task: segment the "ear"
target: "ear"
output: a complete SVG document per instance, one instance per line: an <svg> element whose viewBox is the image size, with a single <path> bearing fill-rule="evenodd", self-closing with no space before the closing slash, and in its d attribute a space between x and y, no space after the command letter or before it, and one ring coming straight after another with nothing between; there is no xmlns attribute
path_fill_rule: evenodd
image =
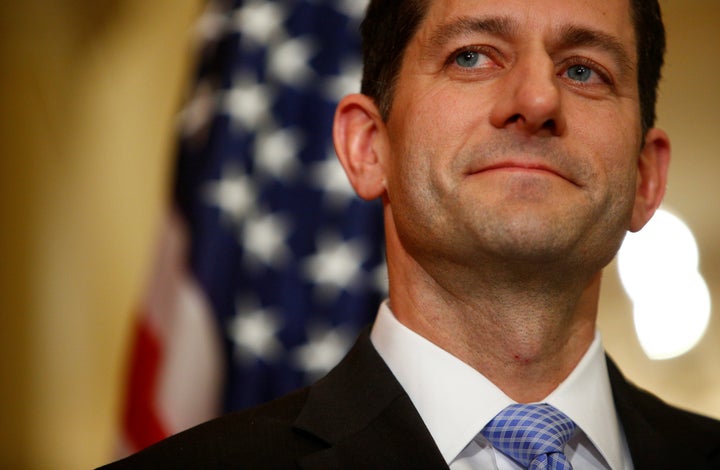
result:
<svg viewBox="0 0 720 470"><path fill-rule="evenodd" d="M333 135L336 152L351 184L360 197L367 200L374 199L384 194L385 190L385 175L382 164L383 141L385 133L384 123L376 106L371 98L361 94L352 94L343 98L338 105L334 118Z"/></svg>
<svg viewBox="0 0 720 470"><path fill-rule="evenodd" d="M670 156L670 142L666 133L659 129L653 128L648 131L638 162L638 177L635 203L631 221L630 230L635 233L640 230L650 219L660 205L665 194Z"/></svg>

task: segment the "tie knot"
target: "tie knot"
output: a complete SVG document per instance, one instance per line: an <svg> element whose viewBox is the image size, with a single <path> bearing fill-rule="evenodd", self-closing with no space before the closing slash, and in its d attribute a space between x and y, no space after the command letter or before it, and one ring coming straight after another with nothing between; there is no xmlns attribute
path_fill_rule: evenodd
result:
<svg viewBox="0 0 720 470"><path fill-rule="evenodd" d="M572 435L576 426L572 420L560 411L548 404L513 404L503 410L483 429L482 434L499 450L529 469L541 469L564 470L572 468L563 454L564 447Z"/></svg>

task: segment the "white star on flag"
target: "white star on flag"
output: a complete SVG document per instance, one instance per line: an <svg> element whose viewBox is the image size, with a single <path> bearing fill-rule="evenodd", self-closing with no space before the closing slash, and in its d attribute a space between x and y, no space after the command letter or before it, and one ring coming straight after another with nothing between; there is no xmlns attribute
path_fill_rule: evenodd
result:
<svg viewBox="0 0 720 470"><path fill-rule="evenodd" d="M236 347L235 350L238 358L248 363L260 359L266 362L271 362L279 358L283 352L283 347L276 336L282 325L276 314L268 310L258 309L239 313L231 322L228 331L230 336Z"/></svg>
<svg viewBox="0 0 720 470"><path fill-rule="evenodd" d="M255 149L256 160L255 161L257 170L262 174L268 175L279 180L289 181L295 179L301 170L301 165L297 158L299 149L304 144L303 134L295 129L285 128L286 129L272 130L265 132L259 132L256 138Z"/></svg>
<svg viewBox="0 0 720 470"><path fill-rule="evenodd" d="M309 65L310 58L316 53L317 49L313 41L308 38L296 38L286 40L272 48L269 52L270 54L268 68L271 74L284 84L289 86L300 87L308 83L315 78L315 73Z"/></svg>
<svg viewBox="0 0 720 470"><path fill-rule="evenodd" d="M240 76L235 82L233 88L225 93L223 103L223 109L233 119L233 124L239 126L248 131L254 131L271 120L270 109L274 100L274 96L269 86L261 84L249 77Z"/></svg>
<svg viewBox="0 0 720 470"><path fill-rule="evenodd" d="M367 7L368 0L339 0L334 3L336 3L336 7L339 11L356 20L360 20L363 16Z"/></svg>
<svg viewBox="0 0 720 470"><path fill-rule="evenodd" d="M287 16L287 11L280 4L261 0L249 1L241 8L237 9L234 15L234 21L236 30L241 33L243 38L248 38L253 40L259 45L266 46L273 37L284 33L283 23Z"/></svg>
<svg viewBox="0 0 720 470"><path fill-rule="evenodd" d="M292 253L286 244L286 240L290 230L290 224L287 218L273 213L268 213L251 217L246 222L242 231L242 243L246 253L250 258L245 260L253 266L258 262L279 269L290 259Z"/></svg>
<svg viewBox="0 0 720 470"><path fill-rule="evenodd" d="M343 241L333 236L327 235L319 238L317 253L307 258L303 264L303 271L308 278L317 285L318 293L324 300L328 301L334 298L343 290L351 289L359 281L362 270L361 266L365 258L367 251L363 242L359 239L347 241Z"/></svg>
<svg viewBox="0 0 720 470"><path fill-rule="evenodd" d="M220 180L207 183L204 189L204 197L206 202L211 205L219 208L223 217L236 224L240 224L252 208L256 205L257 197L254 183L235 165L229 165L224 170Z"/></svg>
<svg viewBox="0 0 720 470"><path fill-rule="evenodd" d="M308 327L308 331L309 338L307 343L295 349L292 354L292 360L298 368L306 372L311 380L317 379L325 374L340 361L350 348L354 335L341 327L333 329L322 326Z"/></svg>

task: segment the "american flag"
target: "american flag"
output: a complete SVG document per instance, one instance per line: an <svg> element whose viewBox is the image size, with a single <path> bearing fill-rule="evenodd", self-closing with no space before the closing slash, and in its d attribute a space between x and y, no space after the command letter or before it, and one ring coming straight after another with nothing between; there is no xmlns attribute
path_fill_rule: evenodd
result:
<svg viewBox="0 0 720 470"><path fill-rule="evenodd" d="M345 94L358 91L361 71L358 27L367 2L360 0L239 0L210 3L198 26L204 40L194 92L181 116L182 127L174 190L174 205L160 241L152 275L138 320L123 426L124 452L130 452L225 411L245 408L273 398L315 380L341 359L362 327L371 322L386 290L381 204L361 201L355 196L335 156L330 135L336 102Z"/></svg>

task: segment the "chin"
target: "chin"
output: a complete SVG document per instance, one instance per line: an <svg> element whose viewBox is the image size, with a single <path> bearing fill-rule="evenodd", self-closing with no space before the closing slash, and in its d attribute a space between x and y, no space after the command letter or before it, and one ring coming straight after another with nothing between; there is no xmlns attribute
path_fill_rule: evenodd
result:
<svg viewBox="0 0 720 470"><path fill-rule="evenodd" d="M573 264L572 259L585 258L584 254L590 253L603 259L607 258L606 250L597 250L598 246L590 247L584 244L589 240L586 234L576 226L561 223L551 218L530 220L526 218L521 223L517 222L493 227L484 226L481 244L487 247L490 252L503 259L532 264L554 264L560 262ZM611 260L614 253L608 257Z"/></svg>

